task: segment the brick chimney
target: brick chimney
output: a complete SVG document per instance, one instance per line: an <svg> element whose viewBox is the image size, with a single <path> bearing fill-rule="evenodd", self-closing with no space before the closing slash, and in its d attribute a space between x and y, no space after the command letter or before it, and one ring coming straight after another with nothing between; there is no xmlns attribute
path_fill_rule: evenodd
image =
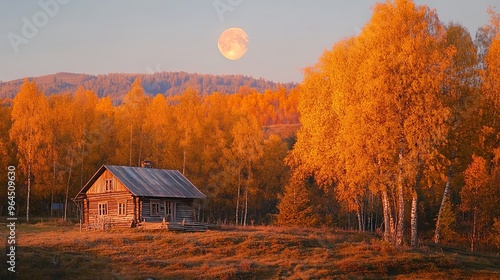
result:
<svg viewBox="0 0 500 280"><path fill-rule="evenodd" d="M152 162L149 160L145 160L141 162L141 167L144 168L152 168Z"/></svg>

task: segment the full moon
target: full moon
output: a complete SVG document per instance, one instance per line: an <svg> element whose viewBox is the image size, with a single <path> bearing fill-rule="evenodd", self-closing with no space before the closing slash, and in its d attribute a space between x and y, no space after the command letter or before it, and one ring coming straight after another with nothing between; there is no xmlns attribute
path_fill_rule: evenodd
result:
<svg viewBox="0 0 500 280"><path fill-rule="evenodd" d="M238 60L246 53L249 40L248 36L245 31L239 28L234 27L224 30L219 37L218 42L218 48L221 54L226 58L230 60Z"/></svg>

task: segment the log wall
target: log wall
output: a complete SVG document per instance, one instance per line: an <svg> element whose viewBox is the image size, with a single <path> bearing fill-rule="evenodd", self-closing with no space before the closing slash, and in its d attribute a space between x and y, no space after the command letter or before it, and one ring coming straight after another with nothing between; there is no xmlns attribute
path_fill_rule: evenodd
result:
<svg viewBox="0 0 500 280"><path fill-rule="evenodd" d="M185 202L180 202L176 204L176 217L175 221L178 222L182 222L193 223L194 221L194 210L192 207L192 202L189 203Z"/></svg>
<svg viewBox="0 0 500 280"><path fill-rule="evenodd" d="M152 198L141 198L141 207L139 208L141 213L141 217L140 221L153 222L161 222L165 219L166 221L175 222L185 222L190 223L194 222L194 214L192 205L193 199L176 199L168 198L170 199ZM173 214L175 215L171 221L166 215L166 202L172 202L175 204ZM153 202L160 203L160 211L159 215L152 215L151 210L151 203Z"/></svg>
<svg viewBox="0 0 500 280"><path fill-rule="evenodd" d="M104 223L109 225L109 227L131 227L134 220L135 222L133 198L129 192L111 192L113 193L95 194L87 194L88 207L87 216L84 220L86 220L88 225L92 227L100 226ZM99 215L99 203L107 203L107 215ZM119 215L118 207L120 203L125 203L125 215Z"/></svg>
<svg viewBox="0 0 500 280"><path fill-rule="evenodd" d="M106 193L105 182L106 179L113 179L113 188L111 192L118 192L127 191L128 193L128 189L118 180L116 178L112 173L107 170L106 169L103 173L89 189L86 193L87 195L92 194Z"/></svg>

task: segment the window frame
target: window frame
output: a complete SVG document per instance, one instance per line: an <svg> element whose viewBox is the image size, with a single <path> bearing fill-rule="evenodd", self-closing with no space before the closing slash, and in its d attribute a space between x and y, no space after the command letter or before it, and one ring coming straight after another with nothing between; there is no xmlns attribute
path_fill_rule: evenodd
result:
<svg viewBox="0 0 500 280"><path fill-rule="evenodd" d="M109 213L108 208L108 202L99 202L98 205L98 216L108 216Z"/></svg>
<svg viewBox="0 0 500 280"><path fill-rule="evenodd" d="M118 212L118 216L126 216L127 214L127 205L126 201L119 201L117 204L118 209L117 214Z"/></svg>
<svg viewBox="0 0 500 280"><path fill-rule="evenodd" d="M112 192L113 190L114 185L114 181L113 178L106 178L104 181L105 188L105 192Z"/></svg>
<svg viewBox="0 0 500 280"><path fill-rule="evenodd" d="M159 201L150 201L150 216L161 216L161 202ZM154 211L155 210L157 211Z"/></svg>

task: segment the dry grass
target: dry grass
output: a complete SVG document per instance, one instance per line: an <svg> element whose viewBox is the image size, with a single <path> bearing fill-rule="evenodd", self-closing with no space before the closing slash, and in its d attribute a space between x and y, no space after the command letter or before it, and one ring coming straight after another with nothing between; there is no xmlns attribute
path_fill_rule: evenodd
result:
<svg viewBox="0 0 500 280"><path fill-rule="evenodd" d="M337 232L326 229L297 229L266 227L237 228L201 233L177 233L161 231L142 231L133 229L102 232L79 232L77 227L57 225L37 224L20 226L17 230L19 244L18 251L18 279L145 279L149 277L153 279L341 279L363 278L432 279L462 278L489 279L500 278L500 262L498 258L474 256L455 252L443 252L425 248L415 251L407 249L397 250L391 245L369 236L353 232ZM0 279L8 279L5 268L0 274Z"/></svg>

